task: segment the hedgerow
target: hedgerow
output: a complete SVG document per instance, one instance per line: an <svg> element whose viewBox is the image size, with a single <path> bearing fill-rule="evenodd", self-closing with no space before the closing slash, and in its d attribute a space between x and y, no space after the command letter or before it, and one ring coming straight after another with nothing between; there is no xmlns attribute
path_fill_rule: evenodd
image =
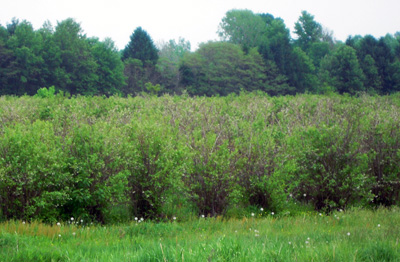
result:
<svg viewBox="0 0 400 262"><path fill-rule="evenodd" d="M0 216L4 219L39 219L50 222L71 217L107 222L138 217L157 219L168 219L180 210L187 210L200 215L240 214L240 210L252 207L274 212L288 211L296 203L310 205L317 210L329 211L354 206L398 205L400 201L400 121L399 117L400 95L378 97L366 96L353 97L334 95L307 95L276 97L253 93L221 97L156 96L121 97L67 97L62 94L31 97L0 97ZM128 210L117 215L114 210Z"/></svg>

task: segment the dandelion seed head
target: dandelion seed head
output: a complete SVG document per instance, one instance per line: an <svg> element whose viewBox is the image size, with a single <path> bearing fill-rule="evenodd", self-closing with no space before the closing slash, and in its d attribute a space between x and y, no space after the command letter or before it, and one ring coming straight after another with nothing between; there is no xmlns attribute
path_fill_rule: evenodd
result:
<svg viewBox="0 0 400 262"><path fill-rule="evenodd" d="M61 226L61 223L59 222L57 222L57 226Z"/></svg>
<svg viewBox="0 0 400 262"><path fill-rule="evenodd" d="M264 211L264 209L262 208L259 209L262 211Z"/></svg>
<svg viewBox="0 0 400 262"><path fill-rule="evenodd" d="M252 214L250 215L254 217L255 214L254 213L250 213Z"/></svg>
<svg viewBox="0 0 400 262"><path fill-rule="evenodd" d="M74 219L75 218L71 217L71 221L74 221Z"/></svg>

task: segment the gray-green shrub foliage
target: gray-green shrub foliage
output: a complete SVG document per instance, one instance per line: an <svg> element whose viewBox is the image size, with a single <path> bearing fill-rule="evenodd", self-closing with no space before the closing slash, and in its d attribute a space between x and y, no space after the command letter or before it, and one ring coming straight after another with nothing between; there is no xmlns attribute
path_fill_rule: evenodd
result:
<svg viewBox="0 0 400 262"><path fill-rule="evenodd" d="M316 209L330 210L355 205L396 205L400 202L399 189L400 171L399 96L374 97L368 96L353 97L334 95L327 96L307 95L272 98L262 94L250 93L225 97L151 96L130 98L110 97L72 97L60 96L38 99L34 97L0 97L0 215L4 218L56 220L74 217L107 222L120 219L113 213L113 208L129 210L130 216L165 219L182 210L191 210L197 214L216 215L251 206L275 212L289 209L293 201L311 204Z"/></svg>

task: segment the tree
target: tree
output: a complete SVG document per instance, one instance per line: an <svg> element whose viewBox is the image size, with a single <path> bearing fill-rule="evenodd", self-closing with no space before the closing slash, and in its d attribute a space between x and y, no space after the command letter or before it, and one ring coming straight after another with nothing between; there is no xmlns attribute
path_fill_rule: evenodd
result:
<svg viewBox="0 0 400 262"><path fill-rule="evenodd" d="M41 53L42 53L43 48L41 36L35 31L30 23L26 21L16 23L15 20L12 25L7 30L11 32L6 44L7 48L13 53L3 53L7 62L8 60L7 79L6 81L9 89L9 94L23 95L25 93L32 95L36 93L37 89L43 84L42 71L44 64Z"/></svg>
<svg viewBox="0 0 400 262"><path fill-rule="evenodd" d="M121 92L122 88L125 84L124 69L124 65L121 59L118 51L114 43L110 38L106 38L105 41L101 42L97 39L92 39L92 45L91 52L97 64L97 68L96 73L98 76L96 85L98 90L97 93L98 94L110 95Z"/></svg>
<svg viewBox="0 0 400 262"><path fill-rule="evenodd" d="M256 90L276 92L273 94L282 94L289 88L285 82L285 78L278 73L274 65L267 66L264 62L262 57L254 48L249 50L246 55L239 45L225 42L210 42L201 45L195 53L186 55L181 68L182 76L182 84L185 85L191 95L205 95L209 96L218 95L227 95L230 93L238 93L242 90L252 91ZM279 90L281 86L283 93ZM272 71L275 75L270 74Z"/></svg>
<svg viewBox="0 0 400 262"><path fill-rule="evenodd" d="M130 58L137 59L143 62L149 61L154 64L156 64L158 57L158 52L151 38L146 31L139 27L138 26L130 37L130 41L123 51L122 55L122 59L125 60Z"/></svg>
<svg viewBox="0 0 400 262"><path fill-rule="evenodd" d="M307 52L313 42L314 43L319 41L323 38L323 34L322 26L314 20L314 16L305 11L302 11L301 15L298 20L295 24L295 29L294 33L299 37L296 41L297 45L305 51Z"/></svg>
<svg viewBox="0 0 400 262"><path fill-rule="evenodd" d="M378 72L375 61L372 57L372 56L368 54L364 58L361 62L360 65L362 69L365 76L364 87L365 85L366 90L370 92L371 93L381 92L382 86L382 81Z"/></svg>
<svg viewBox="0 0 400 262"><path fill-rule="evenodd" d="M232 43L241 45L245 50L261 45L265 39L266 26L261 17L255 14L249 10L232 10L227 12L221 23L220 22L218 33L222 40Z"/></svg>
<svg viewBox="0 0 400 262"><path fill-rule="evenodd" d="M156 66L156 70L160 73L160 81L164 87L164 91L172 93L180 93L181 91L179 87L180 80L181 78L179 68L181 62L185 54L188 54L190 51L190 42L186 41L182 38L179 38L178 43L174 40L170 40L169 42L161 44L159 48L159 59Z"/></svg>
<svg viewBox="0 0 400 262"><path fill-rule="evenodd" d="M354 94L361 91L364 91L364 75L360 67L359 62L357 58L356 51L352 47L345 45L341 45L333 55L325 58L321 64L322 74L324 77L321 81L334 87L338 93L345 93Z"/></svg>
<svg viewBox="0 0 400 262"><path fill-rule="evenodd" d="M58 88L67 91L72 94L85 94L92 95L97 93L97 85L98 77L96 73L97 65L91 51L90 43L84 34L79 23L75 22L71 17L58 23L55 29L54 36L54 42L59 52L60 64L58 68L54 68L55 82L50 85L55 85Z"/></svg>

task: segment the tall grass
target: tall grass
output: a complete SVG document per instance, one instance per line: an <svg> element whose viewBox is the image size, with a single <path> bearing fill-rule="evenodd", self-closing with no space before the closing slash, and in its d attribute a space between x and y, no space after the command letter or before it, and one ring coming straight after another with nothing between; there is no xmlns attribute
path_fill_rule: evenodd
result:
<svg viewBox="0 0 400 262"><path fill-rule="evenodd" d="M400 261L400 239L400 211L397 207L392 209L379 209L375 211L358 209L342 212L335 212L328 216L315 212L309 212L296 216L279 216L267 214L244 217L240 219L225 220L220 217L208 218L198 218L184 222L157 223L146 221L110 226L70 224L52 225L45 225L37 222L27 223L20 221L9 221L0 224L0 261L172 261Z"/></svg>

